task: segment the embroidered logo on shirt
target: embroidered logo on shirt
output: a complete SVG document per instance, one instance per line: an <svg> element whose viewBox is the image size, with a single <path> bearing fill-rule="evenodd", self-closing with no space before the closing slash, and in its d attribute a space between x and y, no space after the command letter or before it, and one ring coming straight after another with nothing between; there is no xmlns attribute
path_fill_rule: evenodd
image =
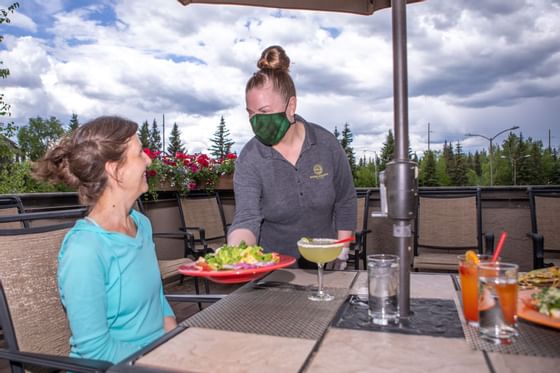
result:
<svg viewBox="0 0 560 373"><path fill-rule="evenodd" d="M327 176L328 176L328 173L324 173L323 171L323 167L319 164L317 164L313 166L313 171L314 175L310 176L311 179L322 179Z"/></svg>

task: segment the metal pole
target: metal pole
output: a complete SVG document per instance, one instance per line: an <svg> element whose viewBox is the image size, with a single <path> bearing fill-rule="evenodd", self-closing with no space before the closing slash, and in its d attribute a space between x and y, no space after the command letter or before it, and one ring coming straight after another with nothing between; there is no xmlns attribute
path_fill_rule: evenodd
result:
<svg viewBox="0 0 560 373"><path fill-rule="evenodd" d="M493 138L490 138L489 141L490 145L489 149L490 153L490 186L493 186Z"/></svg>
<svg viewBox="0 0 560 373"><path fill-rule="evenodd" d="M409 139L408 134L408 102L407 79L407 54L406 23L406 0L392 0L392 19L393 63L394 77L393 81L394 95L394 119L395 147L394 160L398 163L408 162ZM393 220L393 234L396 240L397 252L400 258L399 289L398 297L400 318L407 319L410 314L410 266L411 260L410 256L412 244L411 223L413 216L409 219L400 217ZM398 185L393 185L396 189L394 202L397 210L402 210L409 198L408 191ZM405 167L397 169L399 183L405 179L410 170Z"/></svg>

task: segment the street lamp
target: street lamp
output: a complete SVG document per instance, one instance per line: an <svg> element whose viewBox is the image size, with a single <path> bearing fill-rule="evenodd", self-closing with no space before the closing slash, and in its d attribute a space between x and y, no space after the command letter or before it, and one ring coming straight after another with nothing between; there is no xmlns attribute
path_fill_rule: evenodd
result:
<svg viewBox="0 0 560 373"><path fill-rule="evenodd" d="M493 140L500 135L508 131L512 131L517 129L520 127L518 126L513 126L515 127L508 128L501 131L491 137L489 137L479 134L468 133L464 136L471 137L481 137L489 141L489 151L490 161L489 159L490 167L490 186L493 186Z"/></svg>
<svg viewBox="0 0 560 373"><path fill-rule="evenodd" d="M522 159L531 157L531 154L527 154L516 158L517 157L513 157L510 153L510 156L509 156L512 167L512 179L514 187L516 185L517 175L516 169L517 161L521 160ZM509 157L503 156L501 156L501 158L506 159Z"/></svg>

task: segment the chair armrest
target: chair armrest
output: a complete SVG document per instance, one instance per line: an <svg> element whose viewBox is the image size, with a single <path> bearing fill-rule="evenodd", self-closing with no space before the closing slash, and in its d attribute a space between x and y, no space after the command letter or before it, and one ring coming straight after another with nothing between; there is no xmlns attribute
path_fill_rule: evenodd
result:
<svg viewBox="0 0 560 373"><path fill-rule="evenodd" d="M187 232L155 232L151 235L153 235L153 237L164 238L169 238L186 239L190 239L193 235Z"/></svg>
<svg viewBox="0 0 560 373"><path fill-rule="evenodd" d="M199 295L181 294L165 294L167 300L173 302L199 302L214 303L222 299L227 295L223 294L203 294Z"/></svg>
<svg viewBox="0 0 560 373"><path fill-rule="evenodd" d="M86 373L97 372L104 372L112 366L113 364L109 362L99 360L75 358L63 356L59 356L17 351L9 351L5 349L0 349L0 359L5 359L12 362L16 362L26 364L31 364L43 367L47 367L60 370Z"/></svg>
<svg viewBox="0 0 560 373"><path fill-rule="evenodd" d="M488 255L493 255L494 251L494 244L495 238L493 233L483 233L484 238L484 242L483 253L487 254Z"/></svg>
<svg viewBox="0 0 560 373"><path fill-rule="evenodd" d="M528 233L527 236L531 238L533 243L533 269L545 268L544 259L544 238L542 234L536 233Z"/></svg>

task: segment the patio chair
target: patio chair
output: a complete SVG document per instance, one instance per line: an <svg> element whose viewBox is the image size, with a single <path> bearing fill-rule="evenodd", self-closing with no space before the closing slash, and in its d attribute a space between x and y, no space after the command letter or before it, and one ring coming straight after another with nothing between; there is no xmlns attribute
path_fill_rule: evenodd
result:
<svg viewBox="0 0 560 373"><path fill-rule="evenodd" d="M0 359L7 359L13 372L22 372L30 367L37 367L78 372L97 372L104 371L112 365L107 362L73 358L68 357L70 331L64 310L60 302L56 283L57 257L62 239L73 224L70 222L26 228L0 229L0 316L0 323L3 329L5 346L0 349ZM35 218L34 213L29 213L24 217L31 220ZM39 218L44 219L46 214L39 214ZM51 213L52 218L57 216Z"/></svg>
<svg viewBox="0 0 560 373"><path fill-rule="evenodd" d="M357 227L355 233L355 241L350 245L349 262L354 264L355 269L358 271L361 259L365 270L367 267L367 235L372 232L368 228L369 214L369 209L370 191L369 189L365 191L357 191Z"/></svg>
<svg viewBox="0 0 560 373"><path fill-rule="evenodd" d="M70 331L65 312L59 298L56 275L58 254L62 240L74 223L70 221L59 223L58 219L69 219L74 215L76 219L82 216L75 210L40 213L27 213L9 217L1 217L2 221L18 221L18 219L37 220L51 219L55 224L26 228L0 229L0 316L0 322L4 335L4 346L0 346L0 358L8 361L13 372L21 373L30 368L34 370L38 367L56 371L60 370L78 372L103 372L113 364L103 361L68 357ZM221 299L226 295L215 294L211 295L166 294L166 298L171 302L213 303Z"/></svg>
<svg viewBox="0 0 560 373"><path fill-rule="evenodd" d="M2 196L0 199L0 216L7 216L16 215L24 212L24 208L21 199L17 196ZM28 227L29 225L28 221L17 220L17 221L6 222L1 224L0 229L18 228L23 227Z"/></svg>
<svg viewBox="0 0 560 373"><path fill-rule="evenodd" d="M170 259L161 259L158 255L158 263L163 283L164 282L169 279L175 277L180 277L181 282L183 279L183 275L178 270L179 267L184 264L189 264L193 262L193 260L187 256L192 253L194 245L194 241L193 237L190 233L179 230L169 232L154 232L153 235L154 239L159 238L179 239L183 241L184 249L181 257ZM145 209L142 200L138 198L134 207L136 209L140 212L149 217L149 213ZM160 245L156 244L156 256ZM198 288L198 284L194 285Z"/></svg>
<svg viewBox="0 0 560 373"><path fill-rule="evenodd" d="M219 195L217 194L206 194L197 195L193 193L186 197L178 197L184 224L184 226L180 228L192 234L194 239L194 245L193 250L196 257L213 251L226 243L227 229Z"/></svg>
<svg viewBox="0 0 560 373"><path fill-rule="evenodd" d="M460 190L446 191L432 190L419 192L418 205L418 213L415 225L413 269L418 270L433 270L456 271L458 262L457 256L468 250L476 250L481 254L485 252L489 255L493 252L494 234L482 232L482 217L480 188L472 190ZM483 237L486 245L485 251L483 245Z"/></svg>
<svg viewBox="0 0 560 373"><path fill-rule="evenodd" d="M528 236L532 239L533 247L533 267L536 269L554 265L560 267L560 189L548 189L528 188L531 217L531 225L532 229Z"/></svg>

